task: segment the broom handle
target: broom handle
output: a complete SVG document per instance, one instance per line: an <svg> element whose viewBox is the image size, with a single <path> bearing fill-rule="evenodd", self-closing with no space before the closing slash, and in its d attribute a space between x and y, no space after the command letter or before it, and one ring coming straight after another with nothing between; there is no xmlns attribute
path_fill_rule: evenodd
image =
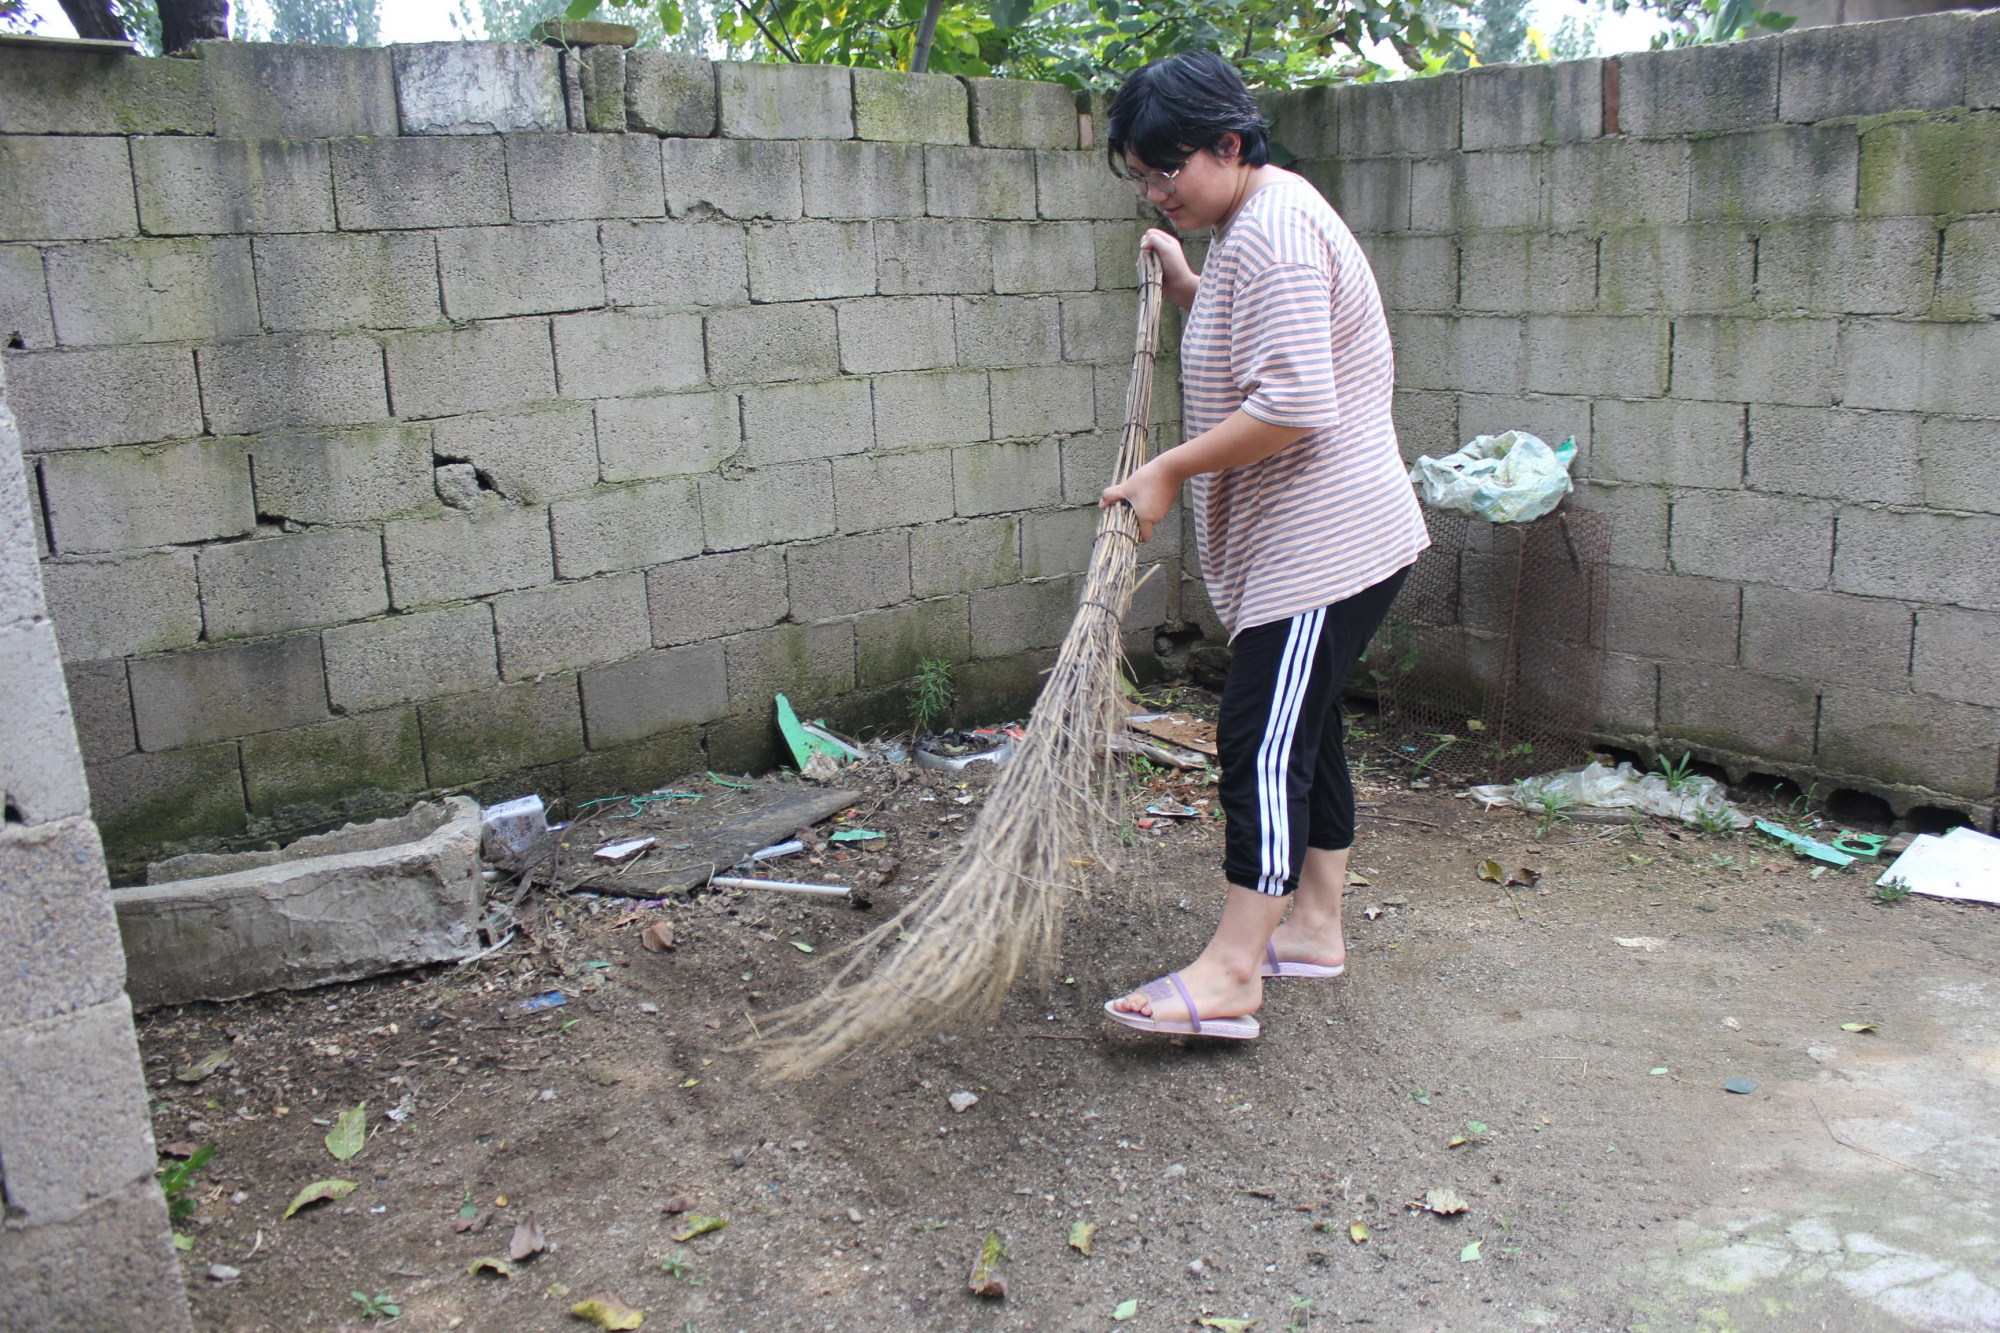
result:
<svg viewBox="0 0 2000 1333"><path fill-rule="evenodd" d="M1140 258L1140 295L1134 353L1121 440L1114 467L1113 484L1120 483L1147 460L1147 421L1151 414L1155 363L1162 311L1163 286L1161 261L1152 250L1142 250Z"/></svg>

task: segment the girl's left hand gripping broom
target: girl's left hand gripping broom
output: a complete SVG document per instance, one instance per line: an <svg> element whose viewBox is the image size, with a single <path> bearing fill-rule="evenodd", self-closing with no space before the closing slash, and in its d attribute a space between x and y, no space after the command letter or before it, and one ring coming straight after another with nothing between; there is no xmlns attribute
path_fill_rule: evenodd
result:
<svg viewBox="0 0 2000 1333"><path fill-rule="evenodd" d="M856 1052L918 1037L995 1011L1007 990L1032 961L1045 973L1054 962L1066 900L1109 821L1110 744L1121 718L1122 622L1136 587L1138 529L1131 507L1121 502L1103 510L1078 610L1011 760L1001 770L978 817L955 859L901 911L857 942L848 960L819 994L776 1014L767 1063L780 1077L803 1077ZM1151 251L1142 251L1137 337L1113 484L1144 463L1162 299L1161 264Z"/></svg>

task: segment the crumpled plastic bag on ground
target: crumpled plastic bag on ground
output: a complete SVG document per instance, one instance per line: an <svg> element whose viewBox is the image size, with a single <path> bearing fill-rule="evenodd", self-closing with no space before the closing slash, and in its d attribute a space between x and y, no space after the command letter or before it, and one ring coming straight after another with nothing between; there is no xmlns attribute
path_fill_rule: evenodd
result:
<svg viewBox="0 0 2000 1333"><path fill-rule="evenodd" d="M1436 508L1465 513L1497 523L1526 522L1550 513L1574 487L1567 470L1577 451L1573 437L1554 450L1538 437L1523 431L1509 431L1497 436L1481 435L1442 460L1420 455L1409 475L1424 502Z"/></svg>
<svg viewBox="0 0 2000 1333"><path fill-rule="evenodd" d="M1708 776L1696 775L1684 779L1677 791L1658 773L1641 774L1628 762L1619 764L1615 770L1593 761L1579 770L1523 779L1517 783L1475 786L1470 789L1473 797L1488 805L1510 804L1525 809L1536 809L1544 796L1551 793L1567 796L1574 805L1608 808L1636 808L1650 814L1700 825L1704 812L1713 817L1726 812L1737 829L1750 827L1753 820L1726 798L1723 785Z"/></svg>

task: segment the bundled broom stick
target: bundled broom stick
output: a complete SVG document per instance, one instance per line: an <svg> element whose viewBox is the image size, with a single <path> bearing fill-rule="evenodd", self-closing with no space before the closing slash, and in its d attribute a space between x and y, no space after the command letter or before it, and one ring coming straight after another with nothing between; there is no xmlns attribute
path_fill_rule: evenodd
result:
<svg viewBox="0 0 2000 1333"><path fill-rule="evenodd" d="M925 1035L994 1012L1012 983L1033 963L1045 976L1055 960L1066 901L1109 823L1110 746L1123 712L1121 628L1136 586L1138 524L1129 504L1103 509L1079 608L1012 758L1000 771L984 807L955 859L911 903L856 944L849 959L820 993L775 1015L766 1063L777 1077L804 1078L845 1057ZM1138 326L1124 422L1112 483L1122 481L1145 461L1162 298L1161 268L1156 256L1142 252Z"/></svg>

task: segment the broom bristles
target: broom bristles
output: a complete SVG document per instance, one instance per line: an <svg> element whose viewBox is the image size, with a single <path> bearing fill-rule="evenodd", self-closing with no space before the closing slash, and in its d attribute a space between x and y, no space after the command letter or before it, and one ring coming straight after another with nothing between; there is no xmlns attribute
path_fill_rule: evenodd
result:
<svg viewBox="0 0 2000 1333"><path fill-rule="evenodd" d="M767 1029L766 1068L779 1078L805 1078L848 1056L925 1036L995 1012L1011 985L1033 965L1046 977L1059 949L1064 910L1083 869L1095 863L1110 812L1111 742L1121 718L1122 624L1136 586L1138 526L1129 504L1103 509L1079 607L1011 760L1002 769L958 854L917 897L854 945L847 960L817 995L779 1012ZM1143 251L1138 329L1114 484L1144 463L1162 292L1158 258Z"/></svg>

